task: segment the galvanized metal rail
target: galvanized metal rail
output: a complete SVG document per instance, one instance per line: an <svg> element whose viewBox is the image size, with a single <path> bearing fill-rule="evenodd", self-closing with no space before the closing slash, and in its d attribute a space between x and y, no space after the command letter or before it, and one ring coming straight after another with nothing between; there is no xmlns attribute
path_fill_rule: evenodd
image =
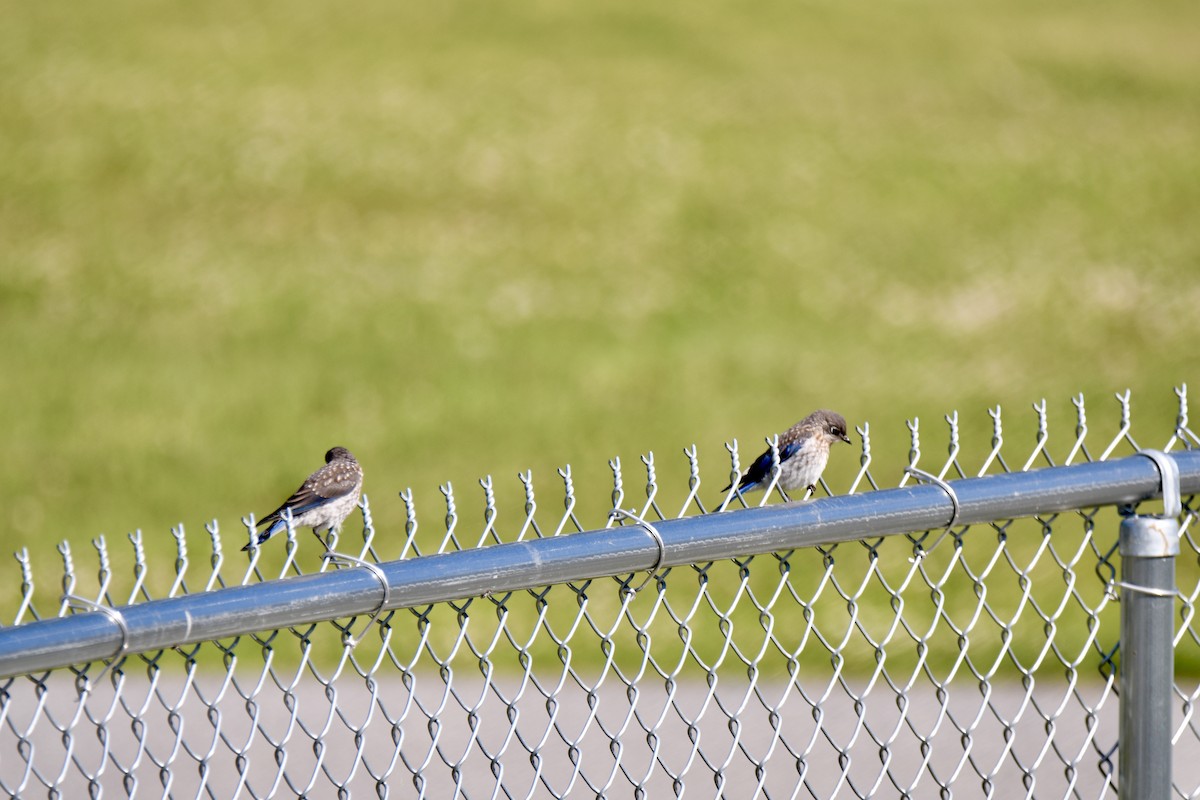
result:
<svg viewBox="0 0 1200 800"><path fill-rule="evenodd" d="M371 569L347 568L71 615L0 629L0 678L188 644L314 622L611 575L931 529L1138 502L1160 495L1164 479L1155 461L1140 454L1123 459L917 485L879 491L617 527L382 563ZM1200 451L1179 451L1166 456L1178 467L1180 491L1187 494L1200 492Z"/></svg>

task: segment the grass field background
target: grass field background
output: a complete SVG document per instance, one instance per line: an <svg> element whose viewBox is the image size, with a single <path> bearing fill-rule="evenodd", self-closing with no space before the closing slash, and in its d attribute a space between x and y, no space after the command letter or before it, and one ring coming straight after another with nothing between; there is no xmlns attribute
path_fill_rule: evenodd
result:
<svg viewBox="0 0 1200 800"><path fill-rule="evenodd" d="M51 544L144 530L151 559L170 559L169 527L182 522L201 548L204 522L217 518L230 546L244 542L239 516L266 513L339 443L360 457L381 538L404 523L398 491L410 486L431 530L444 512L438 484L453 482L463 516L482 514L477 478L495 475L503 526L521 518L519 471L529 469L557 504L560 465L573 464L584 521L598 526L609 501L609 458L621 456L636 488L640 453L656 451L663 479L683 490L683 446L698 445L711 499L729 470L722 443L737 436L747 451L819 406L871 424L878 477L898 480L909 444L904 420L921 417L928 453L945 452L943 413L962 412L964 463L979 464L989 447L988 407L1001 404L1018 464L1034 447L1033 401L1049 398L1055 456L1069 448L1075 421L1069 397L1083 391L1098 441L1119 425L1112 392L1132 388L1135 434L1149 446L1166 443L1175 415L1174 385L1197 379L1200 294L1200 6L1191 2L898 2L860 6L835 2L430 4L287 2L169 5L133 0L70 5L0 1L0 427L0 548L28 546L44 568L56 557ZM835 492L847 486L858 459L843 447L827 474Z"/></svg>

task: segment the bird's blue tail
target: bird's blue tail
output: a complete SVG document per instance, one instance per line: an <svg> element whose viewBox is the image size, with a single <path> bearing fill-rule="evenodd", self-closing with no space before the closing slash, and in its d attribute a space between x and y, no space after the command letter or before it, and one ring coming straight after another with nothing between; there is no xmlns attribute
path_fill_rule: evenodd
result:
<svg viewBox="0 0 1200 800"><path fill-rule="evenodd" d="M286 523L281 519L275 522L262 531L255 534L256 539L255 544L259 547L276 534L280 530L286 528ZM241 549L244 551L249 551L251 547L250 542Z"/></svg>

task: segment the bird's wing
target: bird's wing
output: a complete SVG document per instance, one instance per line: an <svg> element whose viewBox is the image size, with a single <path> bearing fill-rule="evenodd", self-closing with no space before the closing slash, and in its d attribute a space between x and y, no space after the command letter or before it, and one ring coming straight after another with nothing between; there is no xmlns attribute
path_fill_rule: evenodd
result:
<svg viewBox="0 0 1200 800"><path fill-rule="evenodd" d="M772 451L769 447L753 463L739 482L738 488L741 489L761 483L769 480L774 463ZM779 444L778 451L781 462L786 461L802 448L803 440L795 440Z"/></svg>
<svg viewBox="0 0 1200 800"><path fill-rule="evenodd" d="M330 464L310 476L284 503L257 523L261 526L282 519L282 511L291 508L294 517L353 492L358 484L359 472L351 466L340 464Z"/></svg>

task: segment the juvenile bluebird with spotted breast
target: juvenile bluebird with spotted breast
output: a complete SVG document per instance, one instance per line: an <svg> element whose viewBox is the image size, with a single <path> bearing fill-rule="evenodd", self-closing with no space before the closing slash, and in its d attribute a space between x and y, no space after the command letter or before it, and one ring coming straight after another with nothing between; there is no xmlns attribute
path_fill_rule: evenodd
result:
<svg viewBox="0 0 1200 800"><path fill-rule="evenodd" d="M780 470L777 485L786 492L801 488L814 489L827 464L831 445L839 441L851 443L847 433L847 423L841 414L827 410L816 410L779 436L777 449L780 461ZM736 490L737 494L766 489L770 483L774 461L772 452L769 447L752 464L739 481ZM729 491L731 484L722 491Z"/></svg>
<svg viewBox="0 0 1200 800"><path fill-rule="evenodd" d="M258 522L258 526L267 525L265 529L257 534L257 544L261 545L281 530L286 530L287 525L283 517L284 510L291 510L293 528L310 527L319 538L322 530L329 531L340 526L358 503L363 481L363 470L355 458L345 447L334 447L325 454L326 464L308 477L298 489L278 508ZM249 550L251 545L247 544L242 550Z"/></svg>

